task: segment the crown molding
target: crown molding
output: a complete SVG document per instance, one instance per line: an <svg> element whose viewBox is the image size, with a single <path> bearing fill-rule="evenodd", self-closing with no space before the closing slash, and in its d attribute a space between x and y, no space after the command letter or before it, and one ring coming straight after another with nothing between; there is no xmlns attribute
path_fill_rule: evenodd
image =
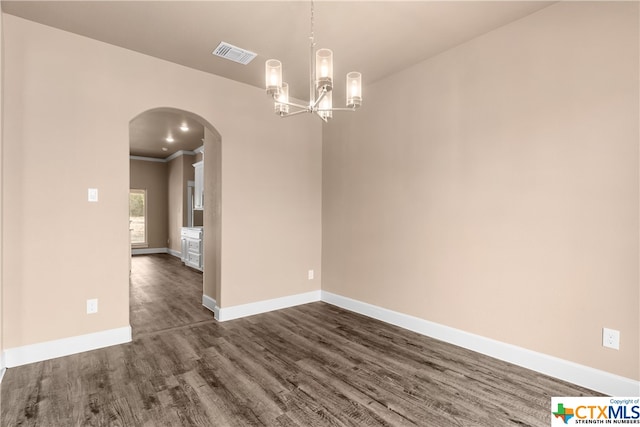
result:
<svg viewBox="0 0 640 427"><path fill-rule="evenodd" d="M189 155L193 156L199 153L203 153L204 151L203 145L192 151L184 150L180 150L163 159L161 158L157 158L141 156L130 155L130 160L146 161L150 162L167 163L181 156L185 155Z"/></svg>
<svg viewBox="0 0 640 427"><path fill-rule="evenodd" d="M137 156L130 155L130 160L146 161L148 162L167 163L166 159L154 158L151 157Z"/></svg>
<svg viewBox="0 0 640 427"><path fill-rule="evenodd" d="M196 153L193 151L179 150L166 158L165 161L168 162L169 162L175 159L184 155L189 155L194 156Z"/></svg>
<svg viewBox="0 0 640 427"><path fill-rule="evenodd" d="M189 155L193 156L200 153L204 154L204 145L202 145L191 151L187 150L179 150L165 158L164 159L151 157L130 155L130 160L135 160L152 162L167 163L174 159L179 157L183 155Z"/></svg>

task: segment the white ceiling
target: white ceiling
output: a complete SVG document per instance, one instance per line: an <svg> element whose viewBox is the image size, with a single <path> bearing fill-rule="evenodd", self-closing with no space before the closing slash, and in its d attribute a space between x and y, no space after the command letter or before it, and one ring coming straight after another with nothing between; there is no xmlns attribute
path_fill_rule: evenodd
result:
<svg viewBox="0 0 640 427"><path fill-rule="evenodd" d="M283 79L289 83L291 95L304 100L309 98L309 57L310 1L138 1L2 1L3 12L18 16L85 36L258 87L264 87L264 61L275 57L283 62ZM315 36L317 47L328 47L334 51L334 105L339 106L343 98L344 78L347 72L357 70L363 74L363 97L366 104L366 87L376 81L480 35L537 11L555 2L536 1L337 1L315 0ZM259 54L249 65L242 65L210 54L221 40Z"/></svg>

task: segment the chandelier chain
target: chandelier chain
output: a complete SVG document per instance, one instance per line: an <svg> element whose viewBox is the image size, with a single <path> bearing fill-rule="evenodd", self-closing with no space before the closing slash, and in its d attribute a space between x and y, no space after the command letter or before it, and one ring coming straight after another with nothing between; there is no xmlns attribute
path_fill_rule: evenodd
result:
<svg viewBox="0 0 640 427"><path fill-rule="evenodd" d="M312 43L313 44L315 40L313 39L315 38L314 31L314 4L313 0L311 0L311 4L310 6L311 10L310 17L310 39Z"/></svg>
<svg viewBox="0 0 640 427"><path fill-rule="evenodd" d="M310 49L309 58L309 69L310 75L309 87L310 105L313 104L315 97L314 83L315 79L315 73L314 50L315 46L314 33L314 4L313 0L311 0L310 5L310 28L309 51Z"/></svg>

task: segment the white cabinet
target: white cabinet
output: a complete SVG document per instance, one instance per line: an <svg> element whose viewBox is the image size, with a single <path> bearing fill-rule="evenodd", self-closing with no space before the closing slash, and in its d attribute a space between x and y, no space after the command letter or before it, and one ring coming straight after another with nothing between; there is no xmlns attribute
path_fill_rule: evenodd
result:
<svg viewBox="0 0 640 427"><path fill-rule="evenodd" d="M185 228L181 229L181 260L182 262L186 262L187 258L187 238L184 233L184 229Z"/></svg>
<svg viewBox="0 0 640 427"><path fill-rule="evenodd" d="M195 169L194 201L193 210L203 210L204 206L204 162L200 161L192 165Z"/></svg>
<svg viewBox="0 0 640 427"><path fill-rule="evenodd" d="M185 265L192 267L201 271L203 270L203 231L202 227L183 227L181 230L181 258Z"/></svg>

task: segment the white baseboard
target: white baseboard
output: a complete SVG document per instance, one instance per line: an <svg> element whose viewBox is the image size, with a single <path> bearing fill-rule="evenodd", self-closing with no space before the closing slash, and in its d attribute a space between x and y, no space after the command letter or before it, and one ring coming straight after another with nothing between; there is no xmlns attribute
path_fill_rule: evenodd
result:
<svg viewBox="0 0 640 427"><path fill-rule="evenodd" d="M613 396L640 396L640 382L593 368L484 337L422 319L324 291L322 291L322 301L388 323L501 360L600 392Z"/></svg>
<svg viewBox="0 0 640 427"><path fill-rule="evenodd" d="M433 322L352 299L328 292L319 290L305 293L224 308L218 307L216 300L206 295L202 297L202 305L212 311L218 321L226 321L313 302L321 301L458 346L566 381L613 396L640 396L640 381L634 380L537 352L453 328ZM0 382L5 369L31 363L124 343L131 342L131 327L120 328L15 348L7 349L0 356Z"/></svg>
<svg viewBox="0 0 640 427"><path fill-rule="evenodd" d="M181 252L179 251L168 248L164 248L142 248L132 249L131 252L132 255L160 254L169 254L176 257L181 258Z"/></svg>
<svg viewBox="0 0 640 427"><path fill-rule="evenodd" d="M77 336L50 341L19 347L6 349L4 352L6 367L10 368L41 361L74 354L129 342L132 340L131 327L127 326L119 328Z"/></svg>
<svg viewBox="0 0 640 427"><path fill-rule="evenodd" d="M203 293L202 300L202 305L206 308L213 312L216 319L219 319L219 308L217 304L216 300L204 294Z"/></svg>
<svg viewBox="0 0 640 427"><path fill-rule="evenodd" d="M1 353L0 354L0 385L2 382L2 380L6 371L6 367L5 360L4 352L3 352Z"/></svg>
<svg viewBox="0 0 640 427"><path fill-rule="evenodd" d="M320 301L321 297L321 290L304 293L267 300L229 307L219 308L216 317L217 321L226 321L285 308L308 303Z"/></svg>
<svg viewBox="0 0 640 427"><path fill-rule="evenodd" d="M140 248L132 249L131 252L132 255L136 255L157 254L163 254L170 253L168 248L164 247L166 248Z"/></svg>

